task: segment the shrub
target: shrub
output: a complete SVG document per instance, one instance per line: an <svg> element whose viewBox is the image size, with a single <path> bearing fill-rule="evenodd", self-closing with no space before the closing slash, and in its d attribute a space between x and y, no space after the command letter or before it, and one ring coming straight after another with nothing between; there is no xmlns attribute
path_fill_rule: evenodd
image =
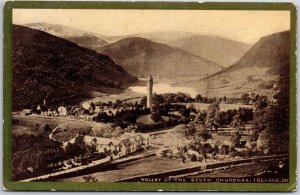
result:
<svg viewBox="0 0 300 195"><path fill-rule="evenodd" d="M229 154L230 148L228 145L223 144L222 146L221 144L220 153L220 154L227 155Z"/></svg>
<svg viewBox="0 0 300 195"><path fill-rule="evenodd" d="M161 115L159 113L155 112L153 112L150 117L154 122L159 122L161 119Z"/></svg>
<svg viewBox="0 0 300 195"><path fill-rule="evenodd" d="M198 161L201 162L203 162L204 159L203 156L199 156L199 157Z"/></svg>
<svg viewBox="0 0 300 195"><path fill-rule="evenodd" d="M233 149L233 150L230 151L229 154L231 158L235 158L233 157L239 156L239 152Z"/></svg>
<svg viewBox="0 0 300 195"><path fill-rule="evenodd" d="M83 178L85 181L86 182L96 182L99 180L93 176L89 175L88 176L84 176Z"/></svg>
<svg viewBox="0 0 300 195"><path fill-rule="evenodd" d="M192 162L193 160L193 162L197 161L197 156L194 154L192 154L190 158Z"/></svg>

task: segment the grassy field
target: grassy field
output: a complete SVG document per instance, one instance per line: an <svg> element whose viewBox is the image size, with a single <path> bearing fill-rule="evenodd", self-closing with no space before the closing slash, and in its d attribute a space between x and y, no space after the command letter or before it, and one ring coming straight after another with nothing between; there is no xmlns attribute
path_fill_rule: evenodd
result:
<svg viewBox="0 0 300 195"><path fill-rule="evenodd" d="M94 173L90 175L97 178L99 182L104 181L112 181L124 179L132 177L140 176L148 174L152 174L171 170L189 167L202 164L199 162L189 162L183 163L178 159L169 159L152 156L150 157L144 158L137 160L128 162L110 167L110 170ZM62 181L69 182L82 182L84 181L83 177L86 175L75 177L62 179Z"/></svg>
<svg viewBox="0 0 300 195"><path fill-rule="evenodd" d="M220 170L216 170L211 172L205 173L200 173L195 175L189 176L184 177L186 178L225 178L227 177L236 178L251 177L256 175L265 171L269 171L274 168L278 166L278 161L269 162L267 161L265 162L254 162L240 166L233 167L226 169ZM289 163L286 161L283 162L287 165Z"/></svg>
<svg viewBox="0 0 300 195"><path fill-rule="evenodd" d="M146 124L155 124L155 122L149 117L152 115L148 114L146 115L142 115L138 117L136 122Z"/></svg>
<svg viewBox="0 0 300 195"><path fill-rule="evenodd" d="M188 142L185 138L182 137L181 133L176 132L174 127L174 131L170 130L172 131L156 134L153 137L152 135L151 144L152 144L162 148L171 148L175 149L178 147L176 146L181 146Z"/></svg>

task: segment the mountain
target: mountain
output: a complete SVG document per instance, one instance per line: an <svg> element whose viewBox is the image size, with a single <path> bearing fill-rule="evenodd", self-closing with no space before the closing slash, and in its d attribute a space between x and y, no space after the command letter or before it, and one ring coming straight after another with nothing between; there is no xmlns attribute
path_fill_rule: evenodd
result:
<svg viewBox="0 0 300 195"><path fill-rule="evenodd" d="M140 77L146 76L150 74L157 78L170 79L174 79L178 77L202 77L220 71L223 67L204 58L194 55L182 50L168 46L168 45L155 42L143 38L135 37L131 37L129 38L125 38L111 44L103 46L99 52L107 55L111 57L126 70L133 75Z"/></svg>
<svg viewBox="0 0 300 195"><path fill-rule="evenodd" d="M261 38L239 61L215 74L208 77L205 80L209 82L211 87L211 94L231 94L232 95L244 92L257 92L268 95L273 86L276 84L280 75L289 75L290 55L290 31L285 31L266 36Z"/></svg>
<svg viewBox="0 0 300 195"><path fill-rule="evenodd" d="M223 66L227 67L231 65L237 61L250 49L251 45L237 41L224 38L223 37L206 35L200 35L195 33L185 32L155 32L151 33L137 34L133 36L145 38L155 42L163 43L168 45L174 47L181 49L195 55L200 56L208 60L213 61Z"/></svg>
<svg viewBox="0 0 300 195"><path fill-rule="evenodd" d="M92 50L81 47L76 44L69 41L49 34L42 31L36 30L22 26L17 25L13 25L13 84L13 109L15 110L30 106L42 102L44 98L49 102L66 97L83 93L88 92L94 88L120 88L124 85L137 80L129 75L126 71L107 56L98 53Z"/></svg>
<svg viewBox="0 0 300 195"><path fill-rule="evenodd" d="M91 49L98 51L97 50L104 45L108 44L108 42L103 38L109 38L101 35L97 35L83 31L78 29L65 26L56 24L40 23L31 23L24 25L30 28L43 31L53 35L59 37L66 39L79 45L80 46Z"/></svg>
<svg viewBox="0 0 300 195"><path fill-rule="evenodd" d="M195 33L185 32L156 32L135 34L131 35L117 36L110 36L92 33L88 32L78 29L56 24L42 23L32 23L30 24L26 24L25 26L35 29L40 30L59 37L64 38L86 48L92 49L96 51L101 51L101 47L110 43L118 41L125 38L135 37L139 37L147 39L156 42L166 44L172 47L175 47L206 59L226 67L233 64L243 56L249 49L250 45L240 42L216 36L200 35Z"/></svg>

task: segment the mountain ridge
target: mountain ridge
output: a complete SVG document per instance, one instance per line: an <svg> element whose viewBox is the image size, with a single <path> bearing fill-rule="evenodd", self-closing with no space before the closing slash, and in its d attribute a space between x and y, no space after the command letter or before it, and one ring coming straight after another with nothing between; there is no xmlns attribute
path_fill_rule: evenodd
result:
<svg viewBox="0 0 300 195"><path fill-rule="evenodd" d="M79 45L80 46L91 49L96 50L100 48L102 46L108 44L108 42L104 39L100 37L103 35L97 35L75 28L56 24L40 23L31 23L23 25L25 26L34 29L46 32L52 35L66 39Z"/></svg>
<svg viewBox="0 0 300 195"><path fill-rule="evenodd" d="M126 70L134 75L142 77L150 74L156 77L171 78L178 77L197 76L201 77L215 72L222 69L223 67L214 62L208 60L198 56L194 55L180 49L171 47L165 44L154 42L150 40L144 38L138 37L128 37L102 47L99 52L109 56L112 58Z"/></svg>
<svg viewBox="0 0 300 195"><path fill-rule="evenodd" d="M209 76L208 78L210 78L223 73L227 72L231 72L238 69L247 67L253 67L257 66L264 67L272 67L272 65L275 62L276 65L282 65L282 63L278 62L280 64L276 64L275 59L277 60L279 58L274 58L274 54L270 57L268 57L267 63L262 63L258 61L258 60L249 64L247 61L250 61L246 58L253 58L254 61L256 57L256 56L260 53L253 50L260 50L261 47L265 47L265 52L271 51L269 52L274 52L274 51L262 45L274 45L274 41L275 41L277 49L279 47L283 47L283 50L279 49L277 50L280 51L284 51L279 55L283 55L288 56L289 54L289 37L290 31L281 31L283 32L279 32L266 36L262 37L242 58L238 61L230 66L222 70L221 71ZM257 59L261 60L266 59L263 57ZM287 59L289 64L289 58L284 58ZM272 40L273 38L278 40ZM286 40L286 42L285 42L281 40ZM271 46L268 47L272 48ZM266 56L267 54L263 55ZM254 54L251 53L256 53Z"/></svg>
<svg viewBox="0 0 300 195"><path fill-rule="evenodd" d="M30 105L39 103L45 98L49 101L62 97L68 96L84 92L88 92L92 88L101 88L105 87L118 89L127 84L137 80L128 74L122 67L118 65L110 58L93 50L81 47L74 43L59 37L57 37L45 32L18 25L13 25L13 98L13 109L16 110Z"/></svg>
<svg viewBox="0 0 300 195"><path fill-rule="evenodd" d="M139 33L127 35L115 36L110 36L93 33L70 27L55 24L39 23L26 24L29 27L45 31L56 36L62 37L74 42L84 47L99 51L101 47L118 41L122 39L133 37L139 37L147 39L151 41L160 43L183 50L187 52L214 62L226 67L232 64L238 60L244 55L251 45L230 39L215 35L208 35L190 32L178 31L165 31L157 32Z"/></svg>
<svg viewBox="0 0 300 195"><path fill-rule="evenodd" d="M223 95L248 93L252 92L267 96L272 98L274 94L272 89L277 85L278 81L281 76L289 76L290 58L290 31L282 31L284 32L279 32L263 37L238 61L232 65L214 74L202 79L202 81L209 82L211 86L210 95L214 96Z"/></svg>

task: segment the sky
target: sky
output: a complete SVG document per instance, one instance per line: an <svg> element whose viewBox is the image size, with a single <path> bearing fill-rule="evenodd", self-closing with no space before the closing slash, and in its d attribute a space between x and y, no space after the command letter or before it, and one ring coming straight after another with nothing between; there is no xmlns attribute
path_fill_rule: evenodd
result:
<svg viewBox="0 0 300 195"><path fill-rule="evenodd" d="M200 34L211 35L215 35L247 43L252 44L259 40L261 37L290 29L290 11L236 11L214 10L110 10L76 9L13 9L13 24L22 24L42 22L45 23L58 24L76 28L89 32L105 35L114 36L119 36L142 33L169 31L191 32Z"/></svg>

